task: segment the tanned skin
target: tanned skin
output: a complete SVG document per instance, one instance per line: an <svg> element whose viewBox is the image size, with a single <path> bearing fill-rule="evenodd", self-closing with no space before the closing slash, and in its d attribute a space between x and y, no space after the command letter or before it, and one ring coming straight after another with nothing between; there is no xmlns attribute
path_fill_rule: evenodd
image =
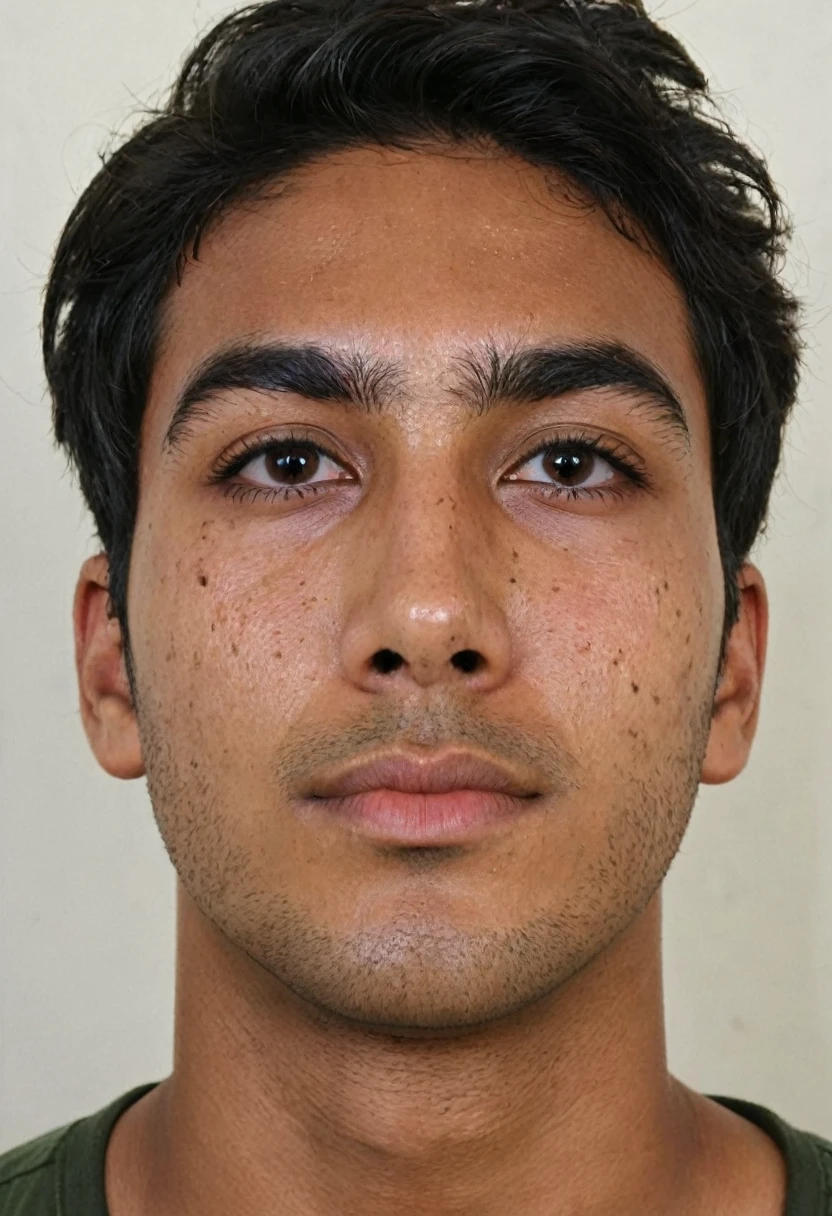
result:
<svg viewBox="0 0 832 1216"><path fill-rule="evenodd" d="M322 160L215 225L167 299L141 439L140 494L127 600L138 697L131 701L118 622L108 616L106 557L84 563L74 609L84 727L101 766L120 778L147 776L157 822L180 879L174 1072L118 1121L107 1152L106 1187L112 1216L740 1216L780 1216L785 1200L785 1165L765 1134L669 1077L665 1056L660 959L660 885L687 825L698 784L728 782L745 767L756 726L767 635L765 583L751 564L741 570L741 611L717 680L725 598L713 506L707 407L682 295L661 262L563 184L495 149L428 146L408 152L358 148ZM319 774L380 749L438 757L450 748L497 760L536 793L528 809L443 848L399 848L308 805ZM528 403L502 399L476 409L458 386L475 353L590 342L626 345L661 372L682 404L687 434L632 389L590 389ZM289 392L231 388L212 395L170 441L166 438L182 388L215 353L238 344L309 344L389 362L397 369L367 409ZM535 445L577 434L614 442L650 479L639 487L603 460L591 467L598 493L572 496L530 457ZM291 437L325 445L314 491L285 493L256 456L228 483L212 479L216 464L250 439ZM394 652L399 666L382 671L378 653ZM473 671L451 659L475 651Z"/></svg>

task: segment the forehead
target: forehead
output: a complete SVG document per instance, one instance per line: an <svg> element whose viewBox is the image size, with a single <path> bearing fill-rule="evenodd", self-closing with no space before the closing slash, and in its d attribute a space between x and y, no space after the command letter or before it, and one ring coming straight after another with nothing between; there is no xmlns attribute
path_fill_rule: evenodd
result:
<svg viewBox="0 0 832 1216"><path fill-rule="evenodd" d="M174 396L188 374L216 349L248 335L359 344L405 366L413 390L433 380L459 351L485 338L521 344L601 337L632 345L660 368L704 424L705 407L682 294L662 262L617 232L600 208L581 198L573 185L507 154L456 147L406 151L370 148L349 149L303 167L253 201L234 206L209 232L166 302L146 424L162 427Z"/></svg>

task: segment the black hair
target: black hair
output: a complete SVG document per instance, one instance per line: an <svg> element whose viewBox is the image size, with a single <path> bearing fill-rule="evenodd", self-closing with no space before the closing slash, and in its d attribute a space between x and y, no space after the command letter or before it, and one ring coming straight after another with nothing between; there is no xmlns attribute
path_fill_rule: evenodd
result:
<svg viewBox="0 0 832 1216"><path fill-rule="evenodd" d="M709 408L716 522L726 588L725 640L739 612L738 573L764 523L799 373L798 304L779 277L790 226L763 159L734 135L713 107L706 79L679 42L650 18L637 0L273 0L249 6L219 22L189 54L164 105L110 155L78 201L60 238L44 300L43 346L57 441L66 446L110 564L109 595L129 649L126 602L130 552L137 508L139 436L163 303L188 258L198 258L200 235L226 209L310 160L355 144L411 148L438 141L484 142L569 178L631 239L645 239L667 265L684 294Z"/></svg>

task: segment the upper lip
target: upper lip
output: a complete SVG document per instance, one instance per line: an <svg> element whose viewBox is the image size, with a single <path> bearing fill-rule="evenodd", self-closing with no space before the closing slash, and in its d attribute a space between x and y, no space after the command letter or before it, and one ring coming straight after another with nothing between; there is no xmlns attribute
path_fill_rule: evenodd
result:
<svg viewBox="0 0 832 1216"><path fill-rule="evenodd" d="M539 792L532 784L506 766L466 751L454 751L423 758L403 753L378 755L350 765L316 780L311 792L313 797L344 797L381 789L421 794L443 794L462 789L497 792L516 797L530 797Z"/></svg>

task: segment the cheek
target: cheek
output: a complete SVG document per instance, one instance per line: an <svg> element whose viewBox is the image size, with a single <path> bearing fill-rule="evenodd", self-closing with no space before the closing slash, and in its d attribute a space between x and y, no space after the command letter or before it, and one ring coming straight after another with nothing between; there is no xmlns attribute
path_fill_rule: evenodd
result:
<svg viewBox="0 0 832 1216"><path fill-rule="evenodd" d="M714 681L722 619L722 577L718 559L708 551L677 539L676 543L656 548L646 563L643 543L624 543L597 561L578 551L564 551L549 577L528 584L515 636L524 639L523 670L538 685L553 719L567 725L577 752L639 749L647 740L667 738L669 746L700 716Z"/></svg>
<svg viewBox="0 0 832 1216"><path fill-rule="evenodd" d="M250 741L260 721L273 747L276 733L303 709L330 663L333 609L324 571L295 562L295 569L284 567L273 545L245 546L232 525L205 520L195 544L191 536L179 546L167 531L164 550L155 550L150 543L136 549L131 577L131 617L140 625L133 638L139 684L149 688L168 718L186 712L193 731L200 727L213 739L244 735Z"/></svg>

